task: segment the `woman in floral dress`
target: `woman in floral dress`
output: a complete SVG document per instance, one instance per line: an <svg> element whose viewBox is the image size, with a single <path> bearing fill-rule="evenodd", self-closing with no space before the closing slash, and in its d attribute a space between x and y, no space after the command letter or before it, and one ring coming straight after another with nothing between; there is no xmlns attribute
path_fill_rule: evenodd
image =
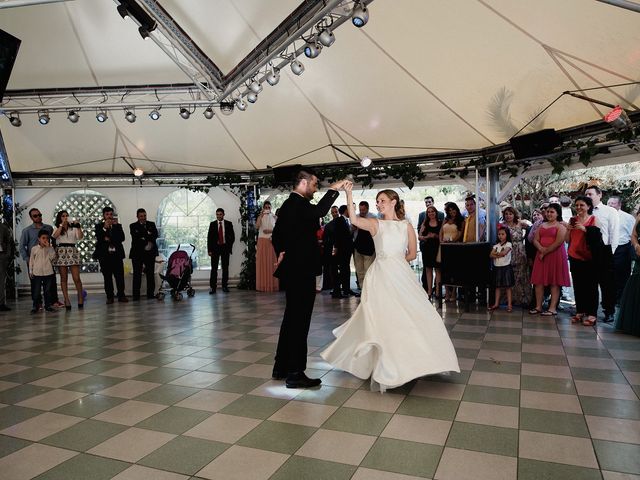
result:
<svg viewBox="0 0 640 480"><path fill-rule="evenodd" d="M511 234L512 252L512 266L515 278L515 283L512 289L513 304L519 304L527 308L531 300L531 294L530 273L524 243L526 229L529 225L525 220L521 220L519 213L515 208L508 206L502 212L505 226L509 228Z"/></svg>

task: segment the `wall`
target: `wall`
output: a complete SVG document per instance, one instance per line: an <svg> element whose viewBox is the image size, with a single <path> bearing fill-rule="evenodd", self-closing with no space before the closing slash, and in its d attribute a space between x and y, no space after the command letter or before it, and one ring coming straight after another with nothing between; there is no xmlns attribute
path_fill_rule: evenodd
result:
<svg viewBox="0 0 640 480"><path fill-rule="evenodd" d="M108 197L114 204L121 224L123 224L126 238L124 246L128 255L130 244L128 225L136 221L136 212L137 208L143 208L147 211L148 219L155 222L159 205L166 196L175 191L176 187L163 186L125 187L107 187L97 188L89 185L88 189L97 191ZM52 224L56 214L54 210L59 201L71 192L82 190L82 188L38 188L27 187L16 189L15 200L22 210L21 220L16 229L16 238L19 239L23 228L31 224L27 213L30 208L37 208L42 212L45 223ZM240 199L232 193L220 188L212 188L209 193L216 207L222 207L225 211L225 219L233 222L236 235L236 240L230 261L229 272L232 284L239 275L243 258L243 245L239 241L241 226L239 210ZM98 273L85 273L82 280L86 284L102 284L102 275ZM29 283L24 265L21 261L22 271L18 278L18 287L26 287ZM201 279L209 279L210 270L196 270L193 276L194 281ZM207 252L199 252L200 257Z"/></svg>

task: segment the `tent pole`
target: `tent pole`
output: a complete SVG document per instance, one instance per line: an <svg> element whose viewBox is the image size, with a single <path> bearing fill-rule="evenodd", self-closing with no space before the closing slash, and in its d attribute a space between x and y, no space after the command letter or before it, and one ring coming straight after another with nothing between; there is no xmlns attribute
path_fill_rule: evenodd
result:
<svg viewBox="0 0 640 480"><path fill-rule="evenodd" d="M597 0L599 2L626 9L640 13L640 4L626 0Z"/></svg>

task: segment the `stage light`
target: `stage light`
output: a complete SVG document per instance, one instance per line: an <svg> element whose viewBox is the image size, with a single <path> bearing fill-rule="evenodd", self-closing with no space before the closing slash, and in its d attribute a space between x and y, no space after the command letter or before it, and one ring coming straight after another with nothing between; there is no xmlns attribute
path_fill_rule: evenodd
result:
<svg viewBox="0 0 640 480"><path fill-rule="evenodd" d="M12 126L16 127L20 127L22 124L22 122L19 116L18 112L15 112L15 111L10 113L9 119Z"/></svg>
<svg viewBox="0 0 640 480"><path fill-rule="evenodd" d="M367 24L369 18L369 14L368 10L365 5L359 3L353 8L352 18L352 22L354 26L360 28Z"/></svg>
<svg viewBox="0 0 640 480"><path fill-rule="evenodd" d="M143 26L140 26L138 30L142 38L146 40L149 36L150 35L150 31L147 27Z"/></svg>
<svg viewBox="0 0 640 480"><path fill-rule="evenodd" d="M614 130L618 131L622 131L631 128L632 124L626 112L622 107L618 105L612 110L604 116L604 121L611 125Z"/></svg>
<svg viewBox="0 0 640 480"><path fill-rule="evenodd" d="M328 27L324 29L323 29L318 36L318 39L319 43L326 47L330 47L335 41L335 37L332 31Z"/></svg>
<svg viewBox="0 0 640 480"><path fill-rule="evenodd" d="M190 114L191 114L189 110L183 107L181 107L179 112L180 116L185 120L190 118Z"/></svg>
<svg viewBox="0 0 640 480"><path fill-rule="evenodd" d="M74 110L69 110L68 113L67 117L70 122L73 123L77 123L79 119L79 114Z"/></svg>
<svg viewBox="0 0 640 480"><path fill-rule="evenodd" d="M314 58L318 57L321 52L322 48L322 44L318 43L317 44L315 40L312 40L308 41L304 48L304 53L306 57L310 58Z"/></svg>
<svg viewBox="0 0 640 480"><path fill-rule="evenodd" d="M235 102L236 103L236 107L241 111L245 111L247 107L247 105L242 98L237 98Z"/></svg>
<svg viewBox="0 0 640 480"><path fill-rule="evenodd" d="M257 100L258 99L258 95L253 92L249 92L246 97L248 102L251 103L255 103Z"/></svg>
<svg viewBox="0 0 640 480"><path fill-rule="evenodd" d="M118 5L117 10L120 15L123 19L126 19L128 16L128 10L126 6L127 5L122 4L120 5Z"/></svg>
<svg viewBox="0 0 640 480"><path fill-rule="evenodd" d="M220 107L221 113L227 116L231 115L233 112L234 108L234 104L235 103L226 101L227 102L220 102Z"/></svg>
<svg viewBox="0 0 640 480"><path fill-rule="evenodd" d="M141 177L144 173L144 172L141 168L137 167L133 170L134 177Z"/></svg>
<svg viewBox="0 0 640 480"><path fill-rule="evenodd" d="M49 111L43 110L38 112L38 120L41 125L46 125L49 123L50 119L48 112Z"/></svg>
<svg viewBox="0 0 640 480"><path fill-rule="evenodd" d="M280 78L280 71L279 69L274 67L267 76L266 80L269 85L274 86L279 82Z"/></svg>
<svg viewBox="0 0 640 480"><path fill-rule="evenodd" d="M291 69L294 74L299 76L300 75L304 72L304 66L301 62L296 59L294 59L291 63Z"/></svg>
<svg viewBox="0 0 640 480"><path fill-rule="evenodd" d="M129 123L133 123L135 122L137 117L133 111L129 110L127 110L125 114L125 118Z"/></svg>
<svg viewBox="0 0 640 480"><path fill-rule="evenodd" d="M161 115L158 109L154 109L149 113L149 117L153 120L155 121L159 119Z"/></svg>
<svg viewBox="0 0 640 480"><path fill-rule="evenodd" d="M103 123L107 121L108 117L107 112L105 111L100 111L96 114L96 118L99 123Z"/></svg>
<svg viewBox="0 0 640 480"><path fill-rule="evenodd" d="M206 119L212 119L214 116L214 112L212 108L211 107L207 107L204 111L203 113Z"/></svg>
<svg viewBox="0 0 640 480"><path fill-rule="evenodd" d="M365 168L369 167L372 163L372 159L370 157L366 156L362 158L360 162L361 166Z"/></svg>
<svg viewBox="0 0 640 480"><path fill-rule="evenodd" d="M255 94L259 94L263 89L262 85L258 82L255 79L249 86L249 90L250 90Z"/></svg>

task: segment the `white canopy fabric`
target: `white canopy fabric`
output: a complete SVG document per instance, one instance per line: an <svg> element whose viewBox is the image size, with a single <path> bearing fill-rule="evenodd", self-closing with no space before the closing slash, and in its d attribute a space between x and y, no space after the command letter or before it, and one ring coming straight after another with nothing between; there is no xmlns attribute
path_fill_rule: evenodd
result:
<svg viewBox="0 0 640 480"><path fill-rule="evenodd" d="M389 157L481 148L504 142L566 90L579 90L640 80L640 14L592 0L375 0L369 5L370 21L360 30L347 22L335 31L336 42L316 59L299 58L307 68L299 78L284 68L278 86L265 85L257 103L228 117L219 114L207 121L199 110L185 121L175 108L163 110L161 120L153 121L143 113L130 125L119 112L111 112L106 124L96 122L93 111L81 111L78 124L68 122L64 113L53 113L49 125L38 125L36 115L23 115L21 128L11 126L7 118L0 119L0 126L13 172L131 173L131 167L120 157L128 157L147 172L187 173L192 172L245 171L295 163L320 164L353 161L327 145L334 144L356 156ZM182 83L190 80L153 42L142 40L133 21L120 18L114 0L78 0L0 10L0 28L23 40L8 88L17 89ZM160 0L161 4L224 73L229 71L298 6L300 0ZM605 115L607 109L565 95L526 130L552 127L559 129L591 122ZM634 85L584 92L588 96L636 111L640 103L640 87Z"/></svg>

